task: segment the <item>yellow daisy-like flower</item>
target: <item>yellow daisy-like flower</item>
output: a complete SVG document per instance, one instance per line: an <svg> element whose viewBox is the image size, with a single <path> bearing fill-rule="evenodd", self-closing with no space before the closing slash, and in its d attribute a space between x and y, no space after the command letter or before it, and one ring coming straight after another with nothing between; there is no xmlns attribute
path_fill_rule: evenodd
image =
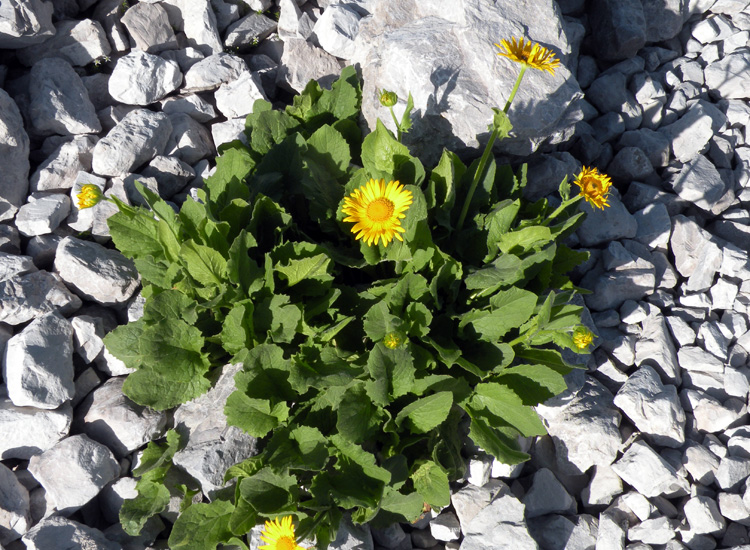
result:
<svg viewBox="0 0 750 550"><path fill-rule="evenodd" d="M367 184L353 191L349 196L344 198L344 205L341 211L348 216L342 221L355 223L351 230L356 235L356 240L363 239L368 245L377 244L381 238L385 247L395 238L403 242L401 235L405 230L401 225L400 219L405 218L405 212L412 203L412 193L404 188L398 181L390 181L386 186L384 178L378 181L371 178Z"/></svg>
<svg viewBox="0 0 750 550"><path fill-rule="evenodd" d="M575 345L579 350L583 350L587 349L589 345L593 342L594 335L587 327L583 326L579 326L574 330L573 337L573 341Z"/></svg>
<svg viewBox="0 0 750 550"><path fill-rule="evenodd" d="M584 198L588 202L594 207L602 209L610 206L608 202L608 196L612 183L610 177L605 174L599 172L597 168L589 168L583 167L581 171L574 182L580 189L580 193Z"/></svg>
<svg viewBox="0 0 750 550"><path fill-rule="evenodd" d="M79 192L76 196L78 200L78 205L79 209L83 209L92 207L100 201L103 195L101 190L97 185L91 184L83 184Z"/></svg>
<svg viewBox="0 0 750 550"><path fill-rule="evenodd" d="M295 532L291 516L285 516L279 522L278 517L272 521L266 521L264 528L261 534L261 540L268 544L259 546L258 550L308 550L296 544Z"/></svg>
<svg viewBox="0 0 750 550"><path fill-rule="evenodd" d="M560 62L555 56L554 52L535 43L527 41L523 38L517 40L512 37L510 41L506 39L501 40L501 44L494 44L505 51L498 52L498 55L506 57L513 61L535 69L547 71L554 75L554 70L559 66Z"/></svg>

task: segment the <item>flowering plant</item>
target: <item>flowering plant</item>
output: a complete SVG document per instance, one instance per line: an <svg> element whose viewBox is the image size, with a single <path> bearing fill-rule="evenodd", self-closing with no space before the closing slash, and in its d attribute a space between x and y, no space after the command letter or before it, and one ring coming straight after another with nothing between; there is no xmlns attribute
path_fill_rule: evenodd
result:
<svg viewBox="0 0 750 550"><path fill-rule="evenodd" d="M381 525L416 520L427 506L441 508L450 504L449 483L464 476L467 439L506 464L527 461L518 439L546 433L533 407L565 389L564 375L571 370L561 351L586 352L593 335L581 325L581 307L570 303L577 290L564 274L587 257L562 243L581 221L566 181L560 187L562 202L553 208L545 199L530 204L521 197L527 173L496 164L490 147L512 129L505 110L494 114L492 139L481 158L468 166L446 149L437 165L428 169L380 122L364 139L358 126L362 90L354 69L348 67L328 91L313 82L282 112L260 99L247 119L247 146L238 140L221 147L216 170L194 200L188 198L178 213L148 189L139 187L151 211L117 202L120 210L109 222L114 244L139 267L146 300L143 317L110 333L105 340L110 352L134 369L123 389L134 402L161 410L174 407L207 392L218 368L230 361L244 365L223 408L229 423L260 439L260 452L226 471L227 488L208 502L187 501L169 536L170 549L213 549L221 542L247 548L244 538L252 526L265 520L268 546L290 548L297 544L289 516L293 516L301 537L313 537L323 550L334 537L343 512L359 523ZM164 443L151 442L137 471L139 497L124 503L120 517L127 532L137 534L147 519L167 507L170 492L163 487L180 438L171 430ZM538 64L550 60L532 49L528 58ZM597 198L606 200L606 189L599 185ZM585 174L581 193L591 187Z"/></svg>

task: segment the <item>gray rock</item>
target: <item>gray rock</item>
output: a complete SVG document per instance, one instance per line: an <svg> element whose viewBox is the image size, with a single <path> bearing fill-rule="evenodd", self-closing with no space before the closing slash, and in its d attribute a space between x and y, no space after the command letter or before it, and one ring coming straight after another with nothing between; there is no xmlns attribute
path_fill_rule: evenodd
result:
<svg viewBox="0 0 750 550"><path fill-rule="evenodd" d="M539 546L529 533L524 517L524 505L513 495L508 487L503 484L499 491L490 504L478 512L463 531L464 537L459 550L486 550L490 548L513 548L519 550L538 550Z"/></svg>
<svg viewBox="0 0 750 550"><path fill-rule="evenodd" d="M722 250L715 243L710 233L701 228L696 222L682 215L677 215L672 218L673 228L670 243L670 248L675 258L675 267L682 276L688 278L686 289L690 291L700 291L708 289L713 283L714 278L722 263Z"/></svg>
<svg viewBox="0 0 750 550"><path fill-rule="evenodd" d="M53 312L39 317L10 339L7 344L3 364L3 377L6 383L9 397L15 406L30 406L45 409L55 409L73 397L75 391L74 382L74 371L72 359L72 328L69 322L58 314Z"/></svg>
<svg viewBox="0 0 750 550"><path fill-rule="evenodd" d="M107 176L117 176L133 172L144 164L163 152L173 128L168 116L162 113L156 113L143 109L136 109L128 114L103 138L94 146L92 166L95 173Z"/></svg>
<svg viewBox="0 0 750 550"><path fill-rule="evenodd" d="M20 254L20 237L16 227L11 225L4 224L0 224L0 251L9 254Z"/></svg>
<svg viewBox="0 0 750 550"><path fill-rule="evenodd" d="M337 79L341 69L341 65L338 60L320 48L302 39L291 39L286 42L281 62L277 76L277 84L293 92L301 92L310 80L316 80L323 87L330 88L332 82Z"/></svg>
<svg viewBox="0 0 750 550"><path fill-rule="evenodd" d="M55 268L63 280L84 298L106 305L125 303L133 294L140 284L140 279L132 261L124 257L119 251L106 248L99 244L70 237L66 237L60 242L55 259Z"/></svg>
<svg viewBox="0 0 750 550"><path fill-rule="evenodd" d="M225 53L217 53L219 54L209 56L193 64L187 71L184 76L184 92L197 92L217 89L221 84L235 80L243 73L248 71L247 65L244 60L239 57Z"/></svg>
<svg viewBox="0 0 750 550"><path fill-rule="evenodd" d="M584 220L576 232L581 244L586 247L592 247L619 239L636 237L638 225L635 219L625 207L615 192L610 192L609 201L610 206L603 209L598 209L586 203L581 206L581 210L587 213Z"/></svg>
<svg viewBox="0 0 750 550"><path fill-rule="evenodd" d="M0 545L7 544L19 538L26 533L31 525L31 519L29 495L27 489L21 484L12 470L11 470L0 462Z"/></svg>
<svg viewBox="0 0 750 550"><path fill-rule="evenodd" d="M187 38L188 45L200 51L207 56L222 52L222 45L215 14L209 2L204 0L197 2L189 0L168 0L162 3L166 9L167 5L176 7L178 20L174 22L178 30L182 30Z"/></svg>
<svg viewBox="0 0 750 550"><path fill-rule="evenodd" d="M52 516L44 519L37 524L22 538L28 550L68 550L72 541L80 548L88 548L100 550L122 550L122 546L118 543L110 540L99 530L60 516Z"/></svg>
<svg viewBox="0 0 750 550"><path fill-rule="evenodd" d="M682 163L686 163L695 159L713 137L712 118L701 109L688 109L686 113L675 122L667 126L662 127L659 131L670 141L675 158Z"/></svg>
<svg viewBox="0 0 750 550"><path fill-rule="evenodd" d="M33 130L44 135L55 133L64 135L75 134L97 133L102 130L93 105L88 98L88 93L80 78L67 61L59 58L46 58L35 63L30 72L29 89L29 113Z"/></svg>
<svg viewBox="0 0 750 550"><path fill-rule="evenodd" d="M694 25L692 31L692 37L703 44L724 40L736 32L736 30L728 19L721 15L717 15L703 19Z"/></svg>
<svg viewBox="0 0 750 550"><path fill-rule="evenodd" d="M37 271L37 269L33 262L31 257L27 256L21 256L4 252L0 252L0 281L23 275Z"/></svg>
<svg viewBox="0 0 750 550"><path fill-rule="evenodd" d="M197 94L191 94L184 96L169 97L161 101L161 110L168 115L178 113L188 114L198 122L203 123L209 122L218 117L213 106L204 100Z"/></svg>
<svg viewBox="0 0 750 550"><path fill-rule="evenodd" d="M706 486L710 485L715 479L714 475L719 466L720 459L706 447L695 443L693 443L686 448L683 457L682 462L686 469L690 474L694 481Z"/></svg>
<svg viewBox="0 0 750 550"><path fill-rule="evenodd" d="M612 257L617 258L617 262L608 267L601 265L585 274L580 284L584 288L592 289L593 293L584 297L587 307L598 312L618 307L628 299L639 300L652 293L656 283L656 273L654 264L644 258L632 254L623 247L618 241L613 241L606 250Z"/></svg>
<svg viewBox="0 0 750 550"><path fill-rule="evenodd" d="M225 122L215 123L211 125L211 131L213 142L217 148L226 143L236 140L240 140L247 145L247 137L245 133L245 118L237 118L235 119L231 119Z"/></svg>
<svg viewBox="0 0 750 550"><path fill-rule="evenodd" d="M638 50L644 46L647 38L647 25L643 7L640 2L632 0L623 1L605 0L594 4L589 14L594 43L598 56L603 59L612 60L626 59L634 56Z"/></svg>
<svg viewBox="0 0 750 550"><path fill-rule="evenodd" d="M12 205L18 207L25 202L29 184L29 160L30 144L19 109L15 102L4 90L0 89L0 157L4 162L3 176L0 181L0 218L7 207L3 207L2 202L6 201ZM0 30L0 43L2 43L3 32Z"/></svg>
<svg viewBox="0 0 750 550"><path fill-rule="evenodd" d="M493 480L481 487L470 484L468 484L451 494L451 502L461 525L461 530L465 532L473 518L483 509L487 506L503 487L507 487L502 481Z"/></svg>
<svg viewBox="0 0 750 550"><path fill-rule="evenodd" d="M81 300L67 289L59 275L43 271L37 271L0 282L0 321L12 325L16 325L24 323L46 313L58 311L63 315L68 315L79 309L82 304Z"/></svg>
<svg viewBox="0 0 750 550"><path fill-rule="evenodd" d="M476 486L484 486L489 480L494 458L490 455L480 454L476 457L469 459L465 476L467 482Z"/></svg>
<svg viewBox="0 0 750 550"><path fill-rule="evenodd" d="M670 519L664 516L645 520L639 524L628 529L627 536L628 540L641 542L645 544L665 544L676 537L676 531L679 521L675 519Z"/></svg>
<svg viewBox="0 0 750 550"><path fill-rule="evenodd" d="M55 234L48 234L39 236L33 237L28 241L26 248L26 252L33 258L35 265L41 269L46 269L52 266L56 249L61 237Z"/></svg>
<svg viewBox="0 0 750 550"><path fill-rule="evenodd" d="M653 497L664 495L668 498L675 496L683 496L689 493L689 485L686 479L677 472L674 467L666 461L644 442L636 440L627 450L619 460L612 465L613 470L627 483L644 496Z"/></svg>
<svg viewBox="0 0 750 550"><path fill-rule="evenodd" d="M141 175L145 177L151 177L157 179L158 192L161 197L165 199L170 199L187 185L189 181L195 177L195 173L191 167L186 163L174 157L162 156L161 155L154 158L147 167L141 170Z"/></svg>
<svg viewBox="0 0 750 550"><path fill-rule="evenodd" d="M685 440L684 430L686 417L678 399L677 390L674 385L663 385L656 371L645 363L633 374L618 392L614 399L614 404L633 421L638 430L645 434L652 442L658 445L676 448L681 447Z"/></svg>
<svg viewBox="0 0 750 550"><path fill-rule="evenodd" d="M124 377L116 377L110 379L87 396L82 402L78 411L83 417L83 432L93 439L105 445L118 456L123 457L152 440L157 439L163 435L167 420L165 413L137 405L125 396L122 391Z"/></svg>
<svg viewBox="0 0 750 550"><path fill-rule="evenodd" d="M645 152L637 147L625 147L617 152L607 168L606 173L611 176L615 182L628 183L633 180L650 180L655 174L652 164Z"/></svg>
<svg viewBox="0 0 750 550"><path fill-rule="evenodd" d="M622 113L618 112L606 112L591 122L591 128L595 137L599 142L603 143L611 141L617 138L625 132L626 128L625 120Z"/></svg>
<svg viewBox="0 0 750 550"><path fill-rule="evenodd" d="M190 47L187 47L179 50L167 50L162 52L160 56L165 59L177 62L184 75L193 65L206 58L200 51Z"/></svg>
<svg viewBox="0 0 750 550"><path fill-rule="evenodd" d="M738 247L746 250L750 242L750 226L743 223L739 223L731 220L724 220L718 219L709 226L709 229L715 236L728 241Z"/></svg>
<svg viewBox="0 0 750 550"><path fill-rule="evenodd" d="M528 200L533 202L557 191L561 182L567 177L569 182L573 174L580 173L581 165L570 153L562 152L560 153L544 154L539 156L537 161L528 166L528 184L523 190L524 197Z"/></svg>
<svg viewBox="0 0 750 550"><path fill-rule="evenodd" d="M174 414L174 427L181 435L189 438L186 447L174 454L173 462L196 479L200 483L203 493L210 497L224 486L224 474L227 468L257 453L256 440L235 426L228 426L222 408L217 408L215 404L225 402L226 398L235 390L234 375L242 369L242 364L225 366L219 379L214 387L205 394L177 408Z"/></svg>
<svg viewBox="0 0 750 550"><path fill-rule="evenodd" d="M183 113L175 113L168 116L172 129L164 149L164 155L176 156L185 163L193 165L205 158L211 157L216 154L215 148L208 130L190 116Z"/></svg>
<svg viewBox="0 0 750 550"><path fill-rule="evenodd" d="M120 376L132 373L136 370L133 368L128 368L123 361L113 356L105 346L100 355L96 358L95 362L98 370L109 376Z"/></svg>
<svg viewBox="0 0 750 550"><path fill-rule="evenodd" d="M667 166L669 161L670 145L669 139L663 135L660 131L655 131L648 128L641 128L641 129L624 132L617 144L617 148L628 147L637 147L645 153L654 168L659 168Z"/></svg>
<svg viewBox="0 0 750 550"><path fill-rule="evenodd" d="M581 549L594 548L597 539L598 523L594 517L586 514L574 518L577 522L560 515L552 514L550 515L530 519L528 523L529 531L534 539L539 543L541 548L552 550Z"/></svg>
<svg viewBox="0 0 750 550"><path fill-rule="evenodd" d="M443 542L458 540L461 535L461 527L457 516L453 513L448 511L444 511L431 521L429 525L432 536L439 541L445 541ZM375 536L375 542L378 542Z"/></svg>
<svg viewBox="0 0 750 550"><path fill-rule="evenodd" d="M135 50L118 60L109 80L108 87L111 96L119 102L131 105L148 105L162 99L181 85L183 76L177 63L142 51Z"/></svg>
<svg viewBox="0 0 750 550"><path fill-rule="evenodd" d="M410 537L403 529L400 524L397 523L385 528L375 528L371 529L373 540L378 546L396 550L412 550Z"/></svg>
<svg viewBox="0 0 750 550"><path fill-rule="evenodd" d="M697 346L688 345L680 348L677 353L679 363L681 368L687 370L692 371L724 373L724 362L701 348Z"/></svg>
<svg viewBox="0 0 750 550"><path fill-rule="evenodd" d="M637 232L634 238L639 242L647 246L651 249L666 247L669 242L671 231L671 221L666 205L659 203L649 205L633 214L638 226Z"/></svg>
<svg viewBox="0 0 750 550"><path fill-rule="evenodd" d="M329 550L374 550L374 545L372 535L368 524L354 525L348 514L341 521L338 528L335 540L329 544Z"/></svg>
<svg viewBox="0 0 750 550"><path fill-rule="evenodd" d="M108 484L120 475L120 466L111 451L105 446L90 439L85 435L74 435L64 439L48 450L30 459L28 469L46 490L47 496L61 514L68 515L79 509L97 495Z"/></svg>
<svg viewBox="0 0 750 550"><path fill-rule="evenodd" d="M6 49L17 49L44 42L55 34L56 30L52 22L53 4L39 0L16 0L11 4L6 6L0 16L0 48Z"/></svg>
<svg viewBox="0 0 750 550"><path fill-rule="evenodd" d="M686 389L681 392L683 405L687 410L691 410L695 419L695 429L710 433L718 433L743 419L747 413L744 403L736 398L730 398L723 402L701 391L690 389Z"/></svg>
<svg viewBox="0 0 750 550"><path fill-rule="evenodd" d="M119 523L119 513L123 503L126 500L135 498L138 493L136 489L137 480L131 477L122 477L111 484L106 486L100 493L98 499L100 503L103 515L106 520L111 523Z"/></svg>
<svg viewBox="0 0 750 550"><path fill-rule="evenodd" d="M700 534L705 534L721 532L726 528L726 523L719 510L718 506L714 500L706 496L695 496L686 502L683 509L686 518L690 526L691 531Z"/></svg>
<svg viewBox="0 0 750 550"><path fill-rule="evenodd" d="M221 85L214 95L218 110L227 118L233 118L244 117L253 112L253 107L256 100L259 99L267 100L259 75L254 73L246 72L240 75L237 79Z"/></svg>
<svg viewBox="0 0 750 550"><path fill-rule="evenodd" d="M711 162L702 155L698 155L692 160L686 163L672 181L672 185L675 191L682 198L705 210L715 213L727 190L726 183ZM725 209L727 205L718 211Z"/></svg>
<svg viewBox="0 0 750 550"><path fill-rule="evenodd" d="M376 91L383 88L393 91L404 100L412 93L416 112L413 128L405 139L417 156L438 159L443 147L455 150L477 147L487 134L487 126L492 117L491 106L503 107L517 75L518 66L505 58L486 54L477 55L477 44L486 44L489 37L516 36L519 28L525 28L528 36L559 53L563 62L553 76L539 71L528 72L509 112L516 136L498 143L498 149L515 154L528 154L536 149L542 141L560 139L563 131L583 117L576 102L581 95L574 79L570 77L564 62L571 51L559 12L553 10L554 4L535 0L527 4L509 3L488 4L480 0L468 0L461 5L427 2L388 0L375 3L372 16L362 20L357 38L357 54L351 61L363 68L363 115L372 129L378 117L392 126L378 100ZM289 41L286 45L280 75L285 71L283 66L294 58L294 65L318 63L318 53L303 42ZM299 91L309 78L318 78L336 69L329 59L316 74L303 67L305 74L292 79L282 76L286 82L297 81L293 88ZM535 18L527 17L533 11Z"/></svg>
<svg viewBox="0 0 750 550"><path fill-rule="evenodd" d="M61 145L43 162L39 166L30 179L30 188L32 192L71 189L79 172L91 171L92 151L97 139L93 136L85 135L77 136L72 140Z"/></svg>
<svg viewBox="0 0 750 550"><path fill-rule="evenodd" d="M303 13L295 0L279 0L278 35L284 42L297 39L307 40L312 33L313 24L307 13Z"/></svg>
<svg viewBox="0 0 750 550"><path fill-rule="evenodd" d="M706 85L709 89L712 96L725 99L747 99L750 95L748 91L750 82L750 49L740 49L707 66L704 71ZM732 78L727 77L732 74Z"/></svg>
<svg viewBox="0 0 750 550"><path fill-rule="evenodd" d="M0 396L0 458L4 460L15 458L25 460L50 448L68 434L72 419L72 407L67 403L57 409L51 410L15 406L9 399Z"/></svg>
<svg viewBox="0 0 750 550"><path fill-rule="evenodd" d="M169 22L166 10L159 3L145 3L141 2L128 9L122 17L122 23L127 29L137 48L148 53L155 54L168 49L177 49L178 45L174 32Z"/></svg>
<svg viewBox="0 0 750 550"><path fill-rule="evenodd" d="M67 195L57 194L40 197L22 206L19 210L16 217L16 225L20 233L28 237L52 233L69 214L71 209L71 201Z"/></svg>
<svg viewBox="0 0 750 550"><path fill-rule="evenodd" d="M559 513L567 515L573 515L577 513L577 504L575 500L550 470L546 468L541 468L534 473L531 487L524 497L523 502L526 508L525 515L526 519L552 513Z"/></svg>
<svg viewBox="0 0 750 550"><path fill-rule="evenodd" d="M71 65L82 67L97 59L110 55L111 49L104 30L99 22L91 19L77 20L61 20L56 23L56 35L40 44L20 49L16 53L18 60L25 65L29 67L41 59L52 57L62 58Z"/></svg>
<svg viewBox="0 0 750 550"><path fill-rule="evenodd" d="M220 34L224 34L228 26L240 18L238 5L225 2L224 0L210 0L212 8L216 17L217 25L217 29Z"/></svg>
<svg viewBox="0 0 750 550"><path fill-rule="evenodd" d="M223 44L228 48L238 48L241 52L256 45L276 31L278 22L262 14L253 12L228 26L226 33L226 37Z"/></svg>
<svg viewBox="0 0 750 550"><path fill-rule="evenodd" d="M585 472L593 465L608 465L612 463L622 442L618 428L621 417L612 404L613 396L604 386L591 377L586 377L581 386L567 391L537 407L537 412L544 421L548 432L552 438L555 445L558 471L575 475Z"/></svg>
<svg viewBox="0 0 750 550"><path fill-rule="evenodd" d="M595 466L591 478L589 485L582 491L581 496L582 501L585 507L607 506L612 502L613 498L623 492L623 486L622 481L610 466Z"/></svg>
<svg viewBox="0 0 750 550"><path fill-rule="evenodd" d="M320 47L333 56L344 59L351 59L355 52L355 39L358 33L361 16L357 11L348 5L343 3L332 5L326 9L315 24L313 31L318 40Z"/></svg>

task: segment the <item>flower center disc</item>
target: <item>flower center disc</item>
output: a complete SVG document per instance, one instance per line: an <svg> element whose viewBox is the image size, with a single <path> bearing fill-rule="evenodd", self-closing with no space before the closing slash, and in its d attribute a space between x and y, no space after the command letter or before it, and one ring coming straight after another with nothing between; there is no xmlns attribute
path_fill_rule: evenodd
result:
<svg viewBox="0 0 750 550"><path fill-rule="evenodd" d="M286 536L282 536L276 543L276 550L295 550L297 546L294 540Z"/></svg>
<svg viewBox="0 0 750 550"><path fill-rule="evenodd" d="M367 207L366 213L369 219L374 222L382 222L388 219L392 216L394 209L394 205L390 200L383 198L378 198L370 203Z"/></svg>
<svg viewBox="0 0 750 550"><path fill-rule="evenodd" d="M588 178L584 185L588 194L592 195L601 194L601 187L598 181L594 178Z"/></svg>

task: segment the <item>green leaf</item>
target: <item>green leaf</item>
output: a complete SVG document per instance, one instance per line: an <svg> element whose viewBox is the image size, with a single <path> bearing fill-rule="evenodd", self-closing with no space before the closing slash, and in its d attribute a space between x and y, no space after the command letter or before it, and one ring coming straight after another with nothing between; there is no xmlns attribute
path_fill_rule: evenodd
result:
<svg viewBox="0 0 750 550"><path fill-rule="evenodd" d="M124 531L131 536L135 537L139 535L143 527L149 518L158 514L166 509L170 500L170 491L161 483L141 480L137 484L138 495L133 499L128 499L124 500L119 512L119 519Z"/></svg>
<svg viewBox="0 0 750 550"><path fill-rule="evenodd" d="M148 300L144 308L143 319L147 323L152 324L161 321L168 321L172 319L181 319L190 324L195 324L198 318L197 308L198 304L193 300L181 292L170 290L165 291L155 295Z"/></svg>
<svg viewBox="0 0 750 550"><path fill-rule="evenodd" d="M411 92L409 92L405 109L399 124L399 128L402 133L408 133L412 126L411 113L414 108L414 103L413 98Z"/></svg>
<svg viewBox="0 0 750 550"><path fill-rule="evenodd" d="M365 170L374 178L392 178L397 171L398 167L409 160L411 156L407 147L396 140L379 119L376 124L376 129L365 137L362 147L362 159Z"/></svg>
<svg viewBox="0 0 750 550"><path fill-rule="evenodd" d="M360 446L349 441L339 434L330 435L330 441L336 449L340 458L344 458L361 467L363 475L387 484L390 480L390 472L377 465L374 455L364 450Z"/></svg>
<svg viewBox="0 0 750 550"><path fill-rule="evenodd" d="M469 325L485 340L494 342L500 340L507 332L522 325L532 316L538 298L536 294L516 287L512 287L507 290L499 292L493 296L491 302L493 308L491 312L474 310L462 317L459 326L459 330Z"/></svg>
<svg viewBox="0 0 750 550"><path fill-rule="evenodd" d="M482 290L485 294L493 292L500 286L511 284L520 280L523 275L521 261L518 257L511 254L503 254L488 267L479 270L472 273L465 278L466 287L471 290L476 289Z"/></svg>
<svg viewBox="0 0 750 550"><path fill-rule="evenodd" d="M227 265L227 274L229 281L241 287L248 295L262 287L263 271L254 260L249 257L248 250L257 246L257 242L252 234L243 229L235 239L229 249Z"/></svg>
<svg viewBox="0 0 750 550"><path fill-rule="evenodd" d="M182 268L179 264L172 263L165 261L158 261L151 255L134 258L134 263L142 280L146 283L149 283L164 289L171 289Z"/></svg>
<svg viewBox="0 0 750 550"><path fill-rule="evenodd" d="M339 433L354 443L361 443L375 436L381 426L383 415L380 410L368 397L361 382L351 386L344 395L336 410L337 418L336 428Z"/></svg>
<svg viewBox="0 0 750 550"><path fill-rule="evenodd" d="M401 331L402 321L395 316L390 314L388 306L385 302L380 301L372 306L364 317L364 330L368 337L374 342L380 342L388 333Z"/></svg>
<svg viewBox="0 0 750 550"><path fill-rule="evenodd" d="M484 407L496 416L503 419L519 431L522 435L527 436L545 435L547 433L541 421L535 411L529 407L525 406L521 398L515 392L505 385L496 383L480 383L475 388L475 395L471 402L475 408Z"/></svg>
<svg viewBox="0 0 750 550"><path fill-rule="evenodd" d="M141 476L156 469L162 469L169 466L174 455L181 448L181 436L173 429L169 429L166 434L166 441L163 443L158 443L154 441L149 442L146 448L143 452L140 458L139 465L131 472L135 476Z"/></svg>
<svg viewBox="0 0 750 550"><path fill-rule="evenodd" d="M280 273L287 282L289 288L306 279L333 280L328 272L331 259L326 254L322 253L314 256L297 259L291 259L286 265L276 265L275 270Z"/></svg>
<svg viewBox="0 0 750 550"><path fill-rule="evenodd" d="M450 490L448 477L445 472L439 465L429 460L424 462L412 473L411 478L414 484L415 489L424 501L433 507L438 508L447 507L450 503Z"/></svg>
<svg viewBox="0 0 750 550"><path fill-rule="evenodd" d="M446 419L453 403L453 394L447 391L443 391L429 396L418 399L403 408L398 414L395 419L396 425L399 426L405 422L413 433L426 433L438 426Z"/></svg>
<svg viewBox="0 0 750 550"><path fill-rule="evenodd" d="M215 250L189 240L182 244L181 255L188 271L193 278L204 286L221 285L227 280L227 261L220 253Z"/></svg>
<svg viewBox="0 0 750 550"><path fill-rule="evenodd" d="M521 452L518 448L518 444L491 426L485 418L482 412L467 406L465 409L471 418L471 422L469 436L476 444L502 462L506 464L517 464L525 461L530 458L528 454Z"/></svg>
<svg viewBox="0 0 750 550"><path fill-rule="evenodd" d="M563 201L569 200L571 187L568 181L567 174L560 183L558 191Z"/></svg>
<svg viewBox="0 0 750 550"><path fill-rule="evenodd" d="M504 111L496 108L492 108L494 113L493 117L493 121L490 127L490 130L497 130L498 134L498 139L504 139L508 137L513 128L508 116Z"/></svg>
<svg viewBox="0 0 750 550"><path fill-rule="evenodd" d="M201 375L190 377L183 375L179 377L173 377L151 370L141 369L129 375L123 386L123 393L133 401L144 406L148 406L157 410L165 410L179 405L200 396L210 389L211 383L208 379Z"/></svg>
<svg viewBox="0 0 750 550"><path fill-rule="evenodd" d="M244 349L252 347L255 337L253 323L253 313L254 309L251 301L247 300L241 302L235 303L230 311L225 318L222 326L222 330L220 335L224 349L234 355Z"/></svg>
<svg viewBox="0 0 750 550"><path fill-rule="evenodd" d="M502 234L499 239L497 246L503 253L518 252L518 248L523 252L527 251L534 247L541 247L552 241L553 237L549 227L534 225L518 230Z"/></svg>
<svg viewBox="0 0 750 550"><path fill-rule="evenodd" d="M506 368L501 371L496 379L514 390L522 399L524 405L534 405L542 403L566 390L567 386L564 376L573 369L569 367L554 367L538 364L524 364Z"/></svg>
<svg viewBox="0 0 750 550"><path fill-rule="evenodd" d="M288 135L298 127L299 123L283 111L273 110L270 103L260 99L255 101L253 111L247 118L246 125L251 130L250 137L250 144L253 150L262 155L266 153L275 145L282 142Z"/></svg>
<svg viewBox="0 0 750 550"><path fill-rule="evenodd" d="M234 508L233 504L225 500L217 499L210 503L196 503L187 508L176 520L172 529L168 542L170 550L215 550L218 544L228 540L233 536L228 526Z"/></svg>
<svg viewBox="0 0 750 550"><path fill-rule="evenodd" d="M249 503L259 514L268 515L277 515L295 511L298 497L298 482L295 476L276 473L270 467L265 467L251 476L243 478L239 484L239 491L241 498Z"/></svg>
<svg viewBox="0 0 750 550"><path fill-rule="evenodd" d="M249 350L244 359L243 370L234 375L237 389L243 392L249 397L259 399L269 399L281 401L295 401L298 395L292 389L288 380L290 373L290 361L283 358L283 350L278 346L271 344L261 344Z"/></svg>
<svg viewBox="0 0 750 550"><path fill-rule="evenodd" d="M253 437L261 438L287 420L289 413L289 407L282 401L272 406L270 401L266 399L257 399L248 397L244 392L234 391L227 399L224 409L228 424L238 427Z"/></svg>
<svg viewBox="0 0 750 550"><path fill-rule="evenodd" d="M114 200L121 211L106 220L114 243L118 250L127 257L134 258L151 255L155 258L161 258L164 253L158 234L158 222L153 218L153 214L142 208L133 208L114 198Z"/></svg>
<svg viewBox="0 0 750 550"><path fill-rule="evenodd" d="M510 229L520 209L521 205L520 200L511 201L510 199L506 199L496 205L490 213L485 217L485 228L487 231L487 241L488 255L484 262L488 262L495 258L499 250L499 241Z"/></svg>
<svg viewBox="0 0 750 550"><path fill-rule="evenodd" d="M396 490L391 489L388 486L380 503L381 509L401 517L406 522L412 522L419 518L423 511L424 499L418 492L403 494Z"/></svg>
<svg viewBox="0 0 750 550"><path fill-rule="evenodd" d="M137 368L141 366L143 359L143 355L140 350L140 342L143 332L146 327L145 321L141 319L130 323L126 325L120 325L104 337L103 341L110 353L125 363L130 368Z"/></svg>
<svg viewBox="0 0 750 550"><path fill-rule="evenodd" d="M413 358L409 350L403 347L391 350L385 347L382 343L378 343L369 353L367 361L367 366L371 379L366 382L367 394L378 405L384 407L389 405L393 400L406 394L411 391L414 382L415 370Z"/></svg>

